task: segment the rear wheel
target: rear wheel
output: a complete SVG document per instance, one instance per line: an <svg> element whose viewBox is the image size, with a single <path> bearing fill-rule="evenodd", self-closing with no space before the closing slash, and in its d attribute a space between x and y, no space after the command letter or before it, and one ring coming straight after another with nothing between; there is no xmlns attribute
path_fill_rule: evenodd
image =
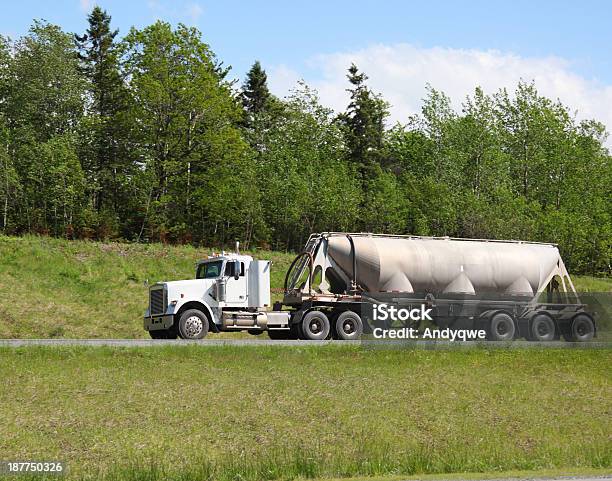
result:
<svg viewBox="0 0 612 481"><path fill-rule="evenodd" d="M304 317L301 324L301 333L303 338L307 340L323 340L327 338L330 332L330 323L328 317L322 311L309 311Z"/></svg>
<svg viewBox="0 0 612 481"><path fill-rule="evenodd" d="M347 340L355 340L360 338L363 332L363 324L359 315L351 311L345 311L338 315L335 322L335 333L338 339Z"/></svg>
<svg viewBox="0 0 612 481"><path fill-rule="evenodd" d="M209 322L207 316L202 311L195 309L186 310L180 317L178 328L181 338L189 340L196 340L204 338L207 334L209 330Z"/></svg>
<svg viewBox="0 0 612 481"><path fill-rule="evenodd" d="M556 329L555 324L552 318L545 314L539 314L534 317L531 322L530 333L530 340L542 342L548 342L555 339Z"/></svg>
<svg viewBox="0 0 612 481"><path fill-rule="evenodd" d="M591 317L585 314L579 314L573 320L568 334L564 334L565 340L572 342L586 342L592 340L595 334L595 326Z"/></svg>
<svg viewBox="0 0 612 481"><path fill-rule="evenodd" d="M515 325L511 316L505 313L497 313L492 317L489 328L489 340L498 341L509 341L513 339L515 334Z"/></svg>

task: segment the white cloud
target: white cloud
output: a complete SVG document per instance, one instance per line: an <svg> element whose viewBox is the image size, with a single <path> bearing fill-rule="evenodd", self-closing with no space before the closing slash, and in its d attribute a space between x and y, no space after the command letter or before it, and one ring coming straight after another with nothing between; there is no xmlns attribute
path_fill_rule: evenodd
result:
<svg viewBox="0 0 612 481"><path fill-rule="evenodd" d="M204 12L204 8L199 3L195 2L186 3L180 2L170 2L170 4L161 0L148 0L147 5L155 19L163 19L167 21L180 22L189 25L196 25Z"/></svg>
<svg viewBox="0 0 612 481"><path fill-rule="evenodd" d="M79 4L81 11L82 11L86 13L92 12L91 11L94 5L94 0L79 0Z"/></svg>
<svg viewBox="0 0 612 481"><path fill-rule="evenodd" d="M271 68L267 73L268 75L268 84L271 91L280 96L285 96L291 89L295 87L297 83L301 78L298 72L283 64Z"/></svg>
<svg viewBox="0 0 612 481"><path fill-rule="evenodd" d="M197 3L192 3L187 6L187 14L193 24L197 23L203 12L204 11L201 5Z"/></svg>
<svg viewBox="0 0 612 481"><path fill-rule="evenodd" d="M581 76L572 70L571 62L559 57L522 57L515 54L491 50L486 51L445 48L422 48L407 44L375 45L357 51L319 55L306 61L305 70L316 73L306 78L307 83L319 91L322 103L340 111L344 109L348 102L346 71L352 61L369 76L369 85L391 103L391 121L406 122L409 115L419 112L427 83L449 95L458 109L467 94L472 94L476 86L480 86L488 93L493 93L504 86L512 92L521 78L527 81L535 80L539 93L553 99L559 98L564 104L577 111L578 118L596 118L612 130L612 86ZM269 69L270 88L278 95L284 95L303 75L282 65Z"/></svg>

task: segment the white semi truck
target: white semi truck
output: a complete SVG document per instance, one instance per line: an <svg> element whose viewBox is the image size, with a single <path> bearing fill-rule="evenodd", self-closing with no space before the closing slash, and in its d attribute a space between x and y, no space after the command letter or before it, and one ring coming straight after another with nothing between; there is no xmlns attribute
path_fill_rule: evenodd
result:
<svg viewBox="0 0 612 481"><path fill-rule="evenodd" d="M573 341L589 341L596 335L594 317L581 302L555 245L532 242L380 235L365 233L323 233L311 235L302 253L297 256L286 274L283 301L271 306L270 277L271 262L236 253L214 255L197 263L195 279L156 283L149 288L149 305L143 325L153 339L201 339L211 332L246 330L253 335L266 331L271 339L359 339L363 333L370 333L375 324L369 315L372 303L381 298L403 305L425 305L431 310L435 325L455 329L484 329L490 340L510 340L521 337L531 340L548 341L561 337Z"/></svg>

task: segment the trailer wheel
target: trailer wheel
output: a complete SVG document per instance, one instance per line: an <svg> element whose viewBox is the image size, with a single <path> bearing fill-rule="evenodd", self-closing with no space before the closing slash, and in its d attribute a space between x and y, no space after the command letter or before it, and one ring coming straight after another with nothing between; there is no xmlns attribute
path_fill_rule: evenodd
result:
<svg viewBox="0 0 612 481"><path fill-rule="evenodd" d="M590 316L583 314L579 314L572 320L569 336L564 336L569 342L586 342L592 340L595 334L595 326L593 321Z"/></svg>
<svg viewBox="0 0 612 481"><path fill-rule="evenodd" d="M509 341L513 339L515 334L515 325L511 316L505 313L501 312L494 315L491 320L489 327L489 340L496 341Z"/></svg>
<svg viewBox="0 0 612 481"><path fill-rule="evenodd" d="M328 317L322 311L309 311L304 317L301 324L301 333L304 339L309 340L323 340L327 338L330 332L330 323Z"/></svg>
<svg viewBox="0 0 612 481"><path fill-rule="evenodd" d="M556 333L556 329L554 321L549 315L543 314L539 314L533 318L530 324L530 333L529 340L543 342L548 342L554 340Z"/></svg>
<svg viewBox="0 0 612 481"><path fill-rule="evenodd" d="M207 334L209 330L209 322L207 316L202 311L195 309L189 309L182 313L179 322L179 333L183 339L196 340L204 338Z"/></svg>
<svg viewBox="0 0 612 481"><path fill-rule="evenodd" d="M338 339L347 340L355 340L360 338L363 332L363 324L361 318L357 313L350 311L345 311L337 316L335 323L335 333Z"/></svg>

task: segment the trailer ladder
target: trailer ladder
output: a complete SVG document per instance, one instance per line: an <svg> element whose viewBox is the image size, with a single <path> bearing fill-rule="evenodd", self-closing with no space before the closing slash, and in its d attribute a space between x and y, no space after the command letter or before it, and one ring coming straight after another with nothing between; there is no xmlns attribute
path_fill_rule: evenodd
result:
<svg viewBox="0 0 612 481"><path fill-rule="evenodd" d="M311 234L300 256L298 263L294 267L289 278L289 281L286 286L288 291L296 288L296 283L298 282L305 270L309 265L310 260L314 255L321 236L318 234ZM310 255L303 255L308 254Z"/></svg>

